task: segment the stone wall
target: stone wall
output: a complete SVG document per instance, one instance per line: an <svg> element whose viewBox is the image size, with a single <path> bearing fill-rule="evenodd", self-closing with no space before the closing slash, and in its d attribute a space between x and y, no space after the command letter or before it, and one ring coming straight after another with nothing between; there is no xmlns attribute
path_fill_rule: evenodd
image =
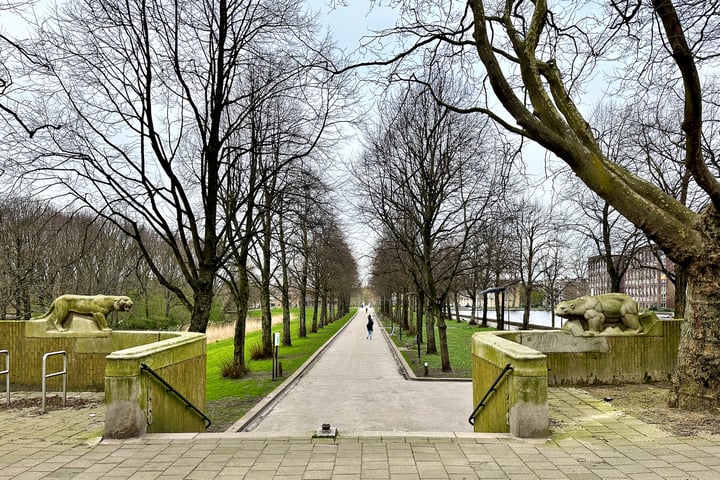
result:
<svg viewBox="0 0 720 480"><path fill-rule="evenodd" d="M653 316L652 321L644 320L645 333L637 335L620 335L578 336L567 330L482 332L474 334L472 347L473 357L473 388L474 406L477 404L507 363L514 367L507 379L500 383L497 390L478 414L474 423L476 432L508 432L521 437L536 437L543 429L539 422L547 429L547 409L543 414L542 405L546 406L548 385L576 385L638 383L667 380L675 367L682 320L659 321Z"/></svg>
<svg viewBox="0 0 720 480"><path fill-rule="evenodd" d="M547 355L548 385L577 385L643 383L668 380L675 367L680 337L681 320L656 320L649 323L648 332L638 335L621 335L575 336L568 330L545 331L518 331L501 333L505 338L534 349Z"/></svg>
<svg viewBox="0 0 720 480"><path fill-rule="evenodd" d="M497 383L496 389L486 400L474 419L474 432L510 433L515 436L525 438L538 438L546 436L548 431L547 378L546 356L537 351L506 339L498 335L478 333L473 336L473 404L478 405L508 363L513 369Z"/></svg>
<svg viewBox="0 0 720 480"><path fill-rule="evenodd" d="M40 332L33 321L0 321L0 350L8 350L10 355L11 390L40 390L42 378L42 358L44 354L56 351L66 351L68 356L67 388L71 391L103 391L105 384L105 357L112 352L134 346L147 344L178 335L171 332L120 331L104 332L45 332L44 326ZM62 360L59 355L48 359L48 372L62 370ZM61 389L62 380L59 376L48 379L47 383L49 392Z"/></svg>
<svg viewBox="0 0 720 480"><path fill-rule="evenodd" d="M206 340L204 335L196 333L133 331L101 331L96 328L74 328L67 332L47 331L45 322L25 321L0 321L0 350L9 350L11 391L26 390L40 390L42 383L42 358L45 353L67 351L67 387L69 391L105 391L105 435L109 438L127 438L141 435L147 432L201 432L206 428L203 417L187 406L150 374L142 371L141 365L147 365L202 412L205 408L206 364ZM47 373L62 370L62 355L48 358ZM61 391L62 380L61 375L47 379L47 392ZM74 326L81 324L84 319L71 319ZM5 381L0 383L0 391L4 391Z"/></svg>
<svg viewBox="0 0 720 480"><path fill-rule="evenodd" d="M109 438L125 438L141 436L146 433L175 432L196 432L205 430L205 422L203 417L191 409L151 374L143 370L143 366L148 367L174 388L183 397L201 411L205 410L206 361L205 352L205 335L187 333L158 342L114 352L108 356L105 379L105 436Z"/></svg>

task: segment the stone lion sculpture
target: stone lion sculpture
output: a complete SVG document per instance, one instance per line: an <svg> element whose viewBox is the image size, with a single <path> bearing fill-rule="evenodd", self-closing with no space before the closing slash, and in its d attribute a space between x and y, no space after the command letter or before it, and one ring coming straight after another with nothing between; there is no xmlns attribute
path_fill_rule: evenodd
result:
<svg viewBox="0 0 720 480"><path fill-rule="evenodd" d="M625 294L614 293L594 296L582 296L573 300L565 301L558 303L555 309L555 314L569 320L578 320L582 325L587 324L587 332L591 334L597 334L601 333L610 326L617 326L622 325L625 333L639 333L643 330L639 320L637 302L631 297Z"/></svg>
<svg viewBox="0 0 720 480"><path fill-rule="evenodd" d="M46 320L48 324L48 329L55 329L59 331L67 331L63 324L71 313L92 316L100 329L105 331L110 330L107 321L107 315L113 311L128 311L132 308L133 304L132 300L126 296L96 295L90 296L66 294L58 297L54 300L45 314L39 317L34 318L34 320Z"/></svg>

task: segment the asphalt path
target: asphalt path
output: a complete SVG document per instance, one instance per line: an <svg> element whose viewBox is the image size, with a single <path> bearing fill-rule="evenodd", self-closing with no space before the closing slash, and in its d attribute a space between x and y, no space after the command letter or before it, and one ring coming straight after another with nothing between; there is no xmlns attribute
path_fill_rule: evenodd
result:
<svg viewBox="0 0 720 480"><path fill-rule="evenodd" d="M374 432L472 432L472 426L466 421L472 410L472 383L465 381L416 381L404 379L383 328L376 321L373 339L367 339L365 309L360 309L329 347L313 363L310 369L281 395L279 400L250 431L261 433L290 435L315 433L324 424L329 424L341 434L366 434Z"/></svg>

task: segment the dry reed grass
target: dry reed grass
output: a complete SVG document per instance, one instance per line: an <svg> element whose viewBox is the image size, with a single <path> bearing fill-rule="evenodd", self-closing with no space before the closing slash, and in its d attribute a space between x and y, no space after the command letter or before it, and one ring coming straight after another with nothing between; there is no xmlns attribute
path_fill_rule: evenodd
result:
<svg viewBox="0 0 720 480"><path fill-rule="evenodd" d="M218 325L209 324L206 330L207 343L211 343L228 338L234 337L235 327L235 323L234 323ZM261 329L261 319L246 319L246 331L247 333ZM272 324L282 323L282 315L277 316L272 316Z"/></svg>

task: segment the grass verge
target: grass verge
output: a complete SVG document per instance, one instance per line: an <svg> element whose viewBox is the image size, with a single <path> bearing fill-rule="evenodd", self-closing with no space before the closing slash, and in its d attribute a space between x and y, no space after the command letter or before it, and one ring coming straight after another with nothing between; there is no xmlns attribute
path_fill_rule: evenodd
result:
<svg viewBox="0 0 720 480"><path fill-rule="evenodd" d="M282 365L283 378L272 380L272 359L251 361L248 354L249 346L260 341L262 331L250 332L246 337L246 363L251 371L241 379L229 379L222 377L221 371L224 363L233 358L234 346L234 339L230 338L207 345L206 405L206 413L213 423L208 431L215 432L224 431L245 414L293 373L355 314L355 308L350 313L314 333L308 332L308 337L298 338L299 321L291 321L291 336L292 346L279 346L279 361ZM272 331L282 331L282 325L274 325Z"/></svg>
<svg viewBox="0 0 720 480"><path fill-rule="evenodd" d="M398 347L403 356L417 377L424 377L424 362L428 363L429 376L441 378L472 378L472 335L480 331L490 331L494 328L481 328L463 323L447 322L447 333L451 372L441 372L441 358L439 352L440 348L437 329L435 335L438 354L426 354L427 345L425 341L420 347L420 358L418 362L418 351L415 335L409 336L404 333L401 340L399 334L390 337ZM389 333L390 328L386 327ZM387 320L383 323L388 324Z"/></svg>

